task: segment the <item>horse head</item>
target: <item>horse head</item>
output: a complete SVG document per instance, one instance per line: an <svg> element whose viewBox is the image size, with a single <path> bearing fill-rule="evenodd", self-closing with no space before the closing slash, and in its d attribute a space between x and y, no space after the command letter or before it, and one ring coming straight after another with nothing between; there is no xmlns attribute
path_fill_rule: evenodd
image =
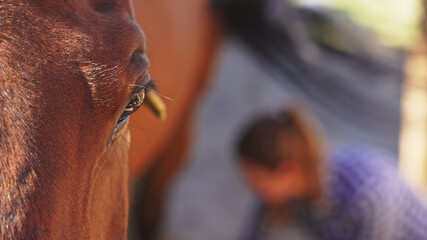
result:
<svg viewBox="0 0 427 240"><path fill-rule="evenodd" d="M126 236L128 201L128 174L127 151L129 144L129 133L127 129L127 117L138 108L151 85L148 70L149 63L145 53L145 39L142 31L135 22L130 0L0 0L0 235L2 239L122 239Z"/></svg>

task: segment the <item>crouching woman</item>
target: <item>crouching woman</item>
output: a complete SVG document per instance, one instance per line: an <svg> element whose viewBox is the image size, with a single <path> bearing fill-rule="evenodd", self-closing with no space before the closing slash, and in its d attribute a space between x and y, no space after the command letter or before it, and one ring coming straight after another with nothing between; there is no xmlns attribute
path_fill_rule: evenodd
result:
<svg viewBox="0 0 427 240"><path fill-rule="evenodd" d="M290 218L315 239L336 240L427 240L427 210L403 182L395 165L397 161L385 153L369 146L334 146L326 150L322 145L325 141L318 137L308 115L297 110L286 109L275 113L262 116L245 129L238 143L238 158L239 164L248 183L260 199L253 218L244 232L241 240L270 239L279 239L281 226L285 226Z"/></svg>

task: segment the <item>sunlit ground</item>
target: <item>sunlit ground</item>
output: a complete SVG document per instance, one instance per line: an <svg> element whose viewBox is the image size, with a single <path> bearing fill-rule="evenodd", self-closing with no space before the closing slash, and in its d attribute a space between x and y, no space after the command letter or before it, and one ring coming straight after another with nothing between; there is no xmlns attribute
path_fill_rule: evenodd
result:
<svg viewBox="0 0 427 240"><path fill-rule="evenodd" d="M418 0L360 0L356 1L348 0L331 0L329 4L334 7L350 13L351 18L363 25L375 29L378 33L382 41L387 44L403 46L410 46L417 37L418 29L418 20L421 12L420 1Z"/></svg>
<svg viewBox="0 0 427 240"><path fill-rule="evenodd" d="M341 10L348 13L349 17L364 26L370 28L376 32L382 42L388 45L408 47L412 45L418 34L418 20L421 13L420 0L360 0L356 1L352 0L300 0L297 1L305 5L322 5Z"/></svg>

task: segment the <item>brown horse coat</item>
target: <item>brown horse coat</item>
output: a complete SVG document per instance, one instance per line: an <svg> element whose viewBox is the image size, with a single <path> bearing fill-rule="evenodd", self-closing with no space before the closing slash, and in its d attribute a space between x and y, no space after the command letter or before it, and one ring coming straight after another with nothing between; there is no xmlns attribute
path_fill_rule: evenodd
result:
<svg viewBox="0 0 427 240"><path fill-rule="evenodd" d="M147 36L148 48L148 54L151 64L150 71L156 81L160 93L171 100L165 99L169 116L166 121L161 122L146 111L139 111L133 115L130 124L132 135L132 146L130 150L130 176L134 179L139 177L152 167L153 163L167 151L172 145L176 145L175 138L181 146L187 141L177 136L190 121L195 104L202 92L203 87L207 82L215 57L216 52L219 47L221 26L220 20L209 7L209 0L186 0L185 2L160 0L153 1L149 0L134 1L136 19L143 29ZM179 161L181 156L176 156L167 160L170 162Z"/></svg>
<svg viewBox="0 0 427 240"><path fill-rule="evenodd" d="M0 0L0 239L125 239L128 213L127 164L128 133L126 128L114 134L119 118L137 88L145 85L149 79L147 72L148 61L145 55L144 36L134 20L130 0Z"/></svg>

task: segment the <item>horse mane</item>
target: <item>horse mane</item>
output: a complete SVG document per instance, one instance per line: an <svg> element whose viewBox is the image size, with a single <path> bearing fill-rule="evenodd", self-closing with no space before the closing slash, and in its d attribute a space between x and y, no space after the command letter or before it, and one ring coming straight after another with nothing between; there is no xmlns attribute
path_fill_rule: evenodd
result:
<svg viewBox="0 0 427 240"><path fill-rule="evenodd" d="M349 20L345 15L325 9L317 8L303 8L294 6L287 1L275 0L212 0L212 4L215 9L224 13L228 34L241 41L267 71L272 74L283 87L291 86L310 101L320 107L324 113L350 123L375 135L380 135L387 139L393 139L392 148L397 149L397 140L400 123L400 87L403 76L402 66L403 55L400 51L387 48L379 44L371 32L358 26ZM368 88L381 85L391 86L392 91L382 94L378 94ZM324 65L325 61L330 63L334 61L337 65ZM354 115L360 116L355 120Z"/></svg>

